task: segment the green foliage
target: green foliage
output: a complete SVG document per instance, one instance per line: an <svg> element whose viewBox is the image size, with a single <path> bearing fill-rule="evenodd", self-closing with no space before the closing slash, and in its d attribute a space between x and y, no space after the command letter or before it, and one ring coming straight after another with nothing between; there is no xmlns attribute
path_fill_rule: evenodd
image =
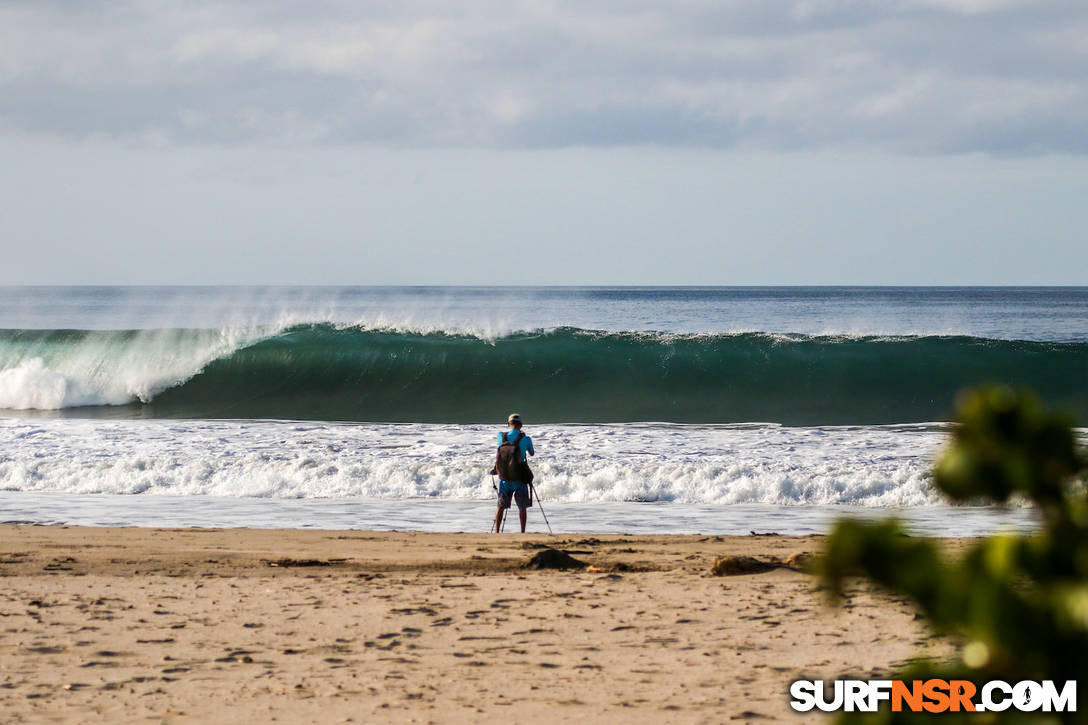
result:
<svg viewBox="0 0 1088 725"><path fill-rule="evenodd" d="M955 561L945 559L934 542L907 537L895 520L876 523L841 521L831 534L818 566L822 579L838 598L849 576L865 575L890 591L911 597L933 630L963 644L956 662L919 663L895 676L905 679L968 679L978 683L996 679L1014 683L1021 680L1088 681L1088 502L1083 479L1086 466L1069 420L1043 411L1032 396L1000 386L973 391L961 401L958 426L934 470L934 484L954 501L1006 504L1012 499L1030 500L1040 515L1040 529L1032 535L988 537L972 545ZM1010 710L1000 713L940 714L941 722L963 719L969 723L1042 721L1043 713L1023 714ZM850 722L911 722L934 717L885 711L875 714L846 714L843 719ZM1062 722L1088 722L1088 706L1060 717Z"/></svg>

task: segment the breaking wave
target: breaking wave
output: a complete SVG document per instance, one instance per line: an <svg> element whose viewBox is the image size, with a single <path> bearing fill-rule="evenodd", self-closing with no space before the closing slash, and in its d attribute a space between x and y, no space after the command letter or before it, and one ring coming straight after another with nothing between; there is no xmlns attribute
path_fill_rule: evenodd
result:
<svg viewBox="0 0 1088 725"><path fill-rule="evenodd" d="M494 462L496 425L348 424L275 421L181 420L0 420L0 490L41 493L201 496L265 499L386 499L479 500L494 497L488 470ZM948 431L942 426L897 426L818 428L765 425L687 425L665 424L540 425L529 427L538 454L532 461L540 494L550 502L599 503L627 501L700 504L851 505L879 507L941 504L927 472Z"/></svg>
<svg viewBox="0 0 1088 725"><path fill-rule="evenodd" d="M308 324L282 328L234 330L0 330L0 408L24 410L70 410L76 414L180 418L275 418L279 419L473 423L500 420L511 410L520 410L534 422L774 422L793 425L884 424L947 420L957 391L968 385L992 380L1033 387L1045 400L1088 419L1088 344L1000 340L963 336L838 336L605 332L569 328L509 334L491 339L466 334Z"/></svg>

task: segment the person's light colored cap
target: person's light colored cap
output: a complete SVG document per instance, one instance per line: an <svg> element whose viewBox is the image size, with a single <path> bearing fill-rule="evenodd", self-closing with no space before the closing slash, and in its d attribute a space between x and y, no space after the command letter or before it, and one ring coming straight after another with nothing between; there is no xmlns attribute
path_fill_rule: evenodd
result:
<svg viewBox="0 0 1088 725"><path fill-rule="evenodd" d="M508 424L511 423L521 422L521 418L520 414L516 413L511 413L508 418Z"/></svg>

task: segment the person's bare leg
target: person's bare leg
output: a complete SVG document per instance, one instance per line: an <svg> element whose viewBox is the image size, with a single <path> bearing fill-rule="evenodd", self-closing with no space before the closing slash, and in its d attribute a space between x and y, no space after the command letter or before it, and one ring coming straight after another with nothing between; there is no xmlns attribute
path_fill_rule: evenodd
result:
<svg viewBox="0 0 1088 725"><path fill-rule="evenodd" d="M500 533L503 514L503 510L500 506L497 510L495 518L494 529L493 528L494 533Z"/></svg>
<svg viewBox="0 0 1088 725"><path fill-rule="evenodd" d="M521 530L521 533L525 533L527 520L527 508L519 508L519 518Z"/></svg>

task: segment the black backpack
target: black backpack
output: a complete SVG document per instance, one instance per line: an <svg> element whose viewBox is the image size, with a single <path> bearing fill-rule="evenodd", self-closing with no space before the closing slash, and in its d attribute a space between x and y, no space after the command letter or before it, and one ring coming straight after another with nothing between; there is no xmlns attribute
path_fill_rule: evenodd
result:
<svg viewBox="0 0 1088 725"><path fill-rule="evenodd" d="M520 429L516 438L511 440L507 433L503 433L503 441L498 447L495 466L493 470L502 480L510 482L532 483L533 475L526 462L522 461L519 442L525 435Z"/></svg>

